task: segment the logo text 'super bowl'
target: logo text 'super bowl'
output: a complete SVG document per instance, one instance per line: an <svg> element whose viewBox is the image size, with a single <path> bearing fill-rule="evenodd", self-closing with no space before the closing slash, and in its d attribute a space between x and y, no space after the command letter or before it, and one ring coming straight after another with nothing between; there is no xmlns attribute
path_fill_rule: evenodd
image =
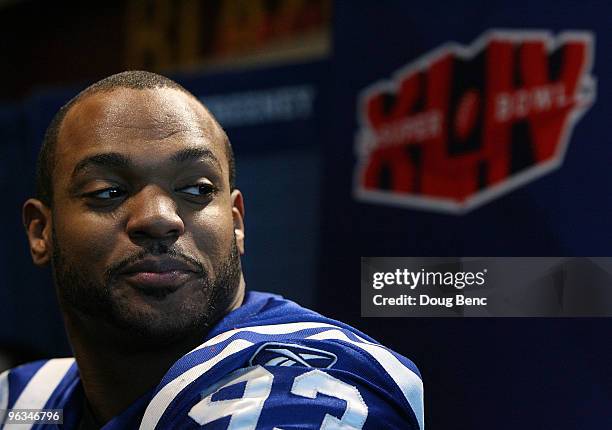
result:
<svg viewBox="0 0 612 430"><path fill-rule="evenodd" d="M359 125L355 146L358 159L354 181L355 197L364 201L462 213L532 180L560 166L575 124L595 99L595 81L591 74L593 62L593 36L587 32L565 32L554 37L546 31L490 30L469 46L448 43L417 59L395 73L392 79L378 82L360 92Z"/></svg>

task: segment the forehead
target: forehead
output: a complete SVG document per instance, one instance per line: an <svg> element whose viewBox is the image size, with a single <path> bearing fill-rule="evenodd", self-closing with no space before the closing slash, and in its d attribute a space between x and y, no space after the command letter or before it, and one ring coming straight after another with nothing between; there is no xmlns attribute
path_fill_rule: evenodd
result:
<svg viewBox="0 0 612 430"><path fill-rule="evenodd" d="M59 131L56 149L56 165L59 171L66 171L82 157L100 152L120 152L132 157L170 154L186 146L203 146L212 151L219 160L226 161L224 134L220 127L202 105L194 99L181 91L169 88L146 89L142 90L120 88L106 92L99 92L86 96L71 108L64 119Z"/></svg>

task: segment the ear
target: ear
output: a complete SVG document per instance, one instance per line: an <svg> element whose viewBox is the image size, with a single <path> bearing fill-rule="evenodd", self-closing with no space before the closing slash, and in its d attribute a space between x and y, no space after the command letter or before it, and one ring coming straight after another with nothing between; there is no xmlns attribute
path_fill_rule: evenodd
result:
<svg viewBox="0 0 612 430"><path fill-rule="evenodd" d="M48 264L51 258L52 252L52 241L51 237L52 225L51 210L43 203L37 199L29 199L24 203L22 211L22 219L28 238L33 263L39 266L43 266Z"/></svg>
<svg viewBox="0 0 612 430"><path fill-rule="evenodd" d="M238 189L234 189L231 194L232 206L232 211L234 230L237 245L240 255L244 255L245 251L244 240L245 240L244 221L244 217L245 213L243 197L241 193Z"/></svg>

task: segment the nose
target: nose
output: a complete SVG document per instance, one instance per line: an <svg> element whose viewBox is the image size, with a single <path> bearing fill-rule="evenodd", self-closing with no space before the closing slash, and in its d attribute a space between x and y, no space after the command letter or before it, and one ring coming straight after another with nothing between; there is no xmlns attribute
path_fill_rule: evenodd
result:
<svg viewBox="0 0 612 430"><path fill-rule="evenodd" d="M141 190L131 198L130 211L126 229L129 236L136 243L165 241L169 244L175 241L184 233L184 224L182 218L179 216L176 203L164 190L156 186L147 186Z"/></svg>

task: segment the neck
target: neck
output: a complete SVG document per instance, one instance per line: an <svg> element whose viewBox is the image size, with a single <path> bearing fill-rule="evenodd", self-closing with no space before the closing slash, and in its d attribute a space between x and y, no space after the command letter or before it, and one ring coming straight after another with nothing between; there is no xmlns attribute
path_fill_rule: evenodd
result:
<svg viewBox="0 0 612 430"><path fill-rule="evenodd" d="M118 333L117 329L99 321L95 321L71 312L64 312L66 327L78 366L82 385L93 415L99 424L103 425L122 412L148 392L156 387L169 369L177 360L203 342L206 336L206 330L202 329L194 331L169 344L134 346L140 339L127 339L124 333ZM244 294L244 285L241 281L241 288L226 313L230 312L241 305Z"/></svg>
<svg viewBox="0 0 612 430"><path fill-rule="evenodd" d="M181 357L186 353L197 346L203 340L202 335L196 339L189 338L171 345L165 345L157 350L139 351L133 350L127 351L121 347L117 348L109 344L97 344L71 335L75 355L84 391L94 416L100 425L106 423L126 409L138 399L157 386L170 367Z"/></svg>

